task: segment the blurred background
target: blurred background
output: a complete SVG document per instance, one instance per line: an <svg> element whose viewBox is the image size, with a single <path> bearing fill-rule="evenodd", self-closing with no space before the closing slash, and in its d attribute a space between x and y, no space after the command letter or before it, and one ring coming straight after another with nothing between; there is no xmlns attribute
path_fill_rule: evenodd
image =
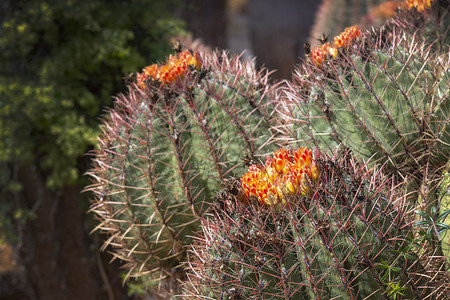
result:
<svg viewBox="0 0 450 300"><path fill-rule="evenodd" d="M317 14L335 14L333 9L352 6L352 16L362 17L367 11L362 1L333 0L165 0L1 0L0 5L0 299L151 299L140 282L131 282L124 287L119 262L112 262L107 250L99 251L104 237L96 233L90 234L96 223L88 212L90 194L81 192L90 180L84 175L90 165L89 151L94 149L101 117L113 103L113 95L126 91L125 82L129 74L139 72L147 65L163 60L171 51L171 43L178 39L212 48L227 49L237 54L245 50L243 58L256 59L256 64L275 71L272 75L273 80L290 79L293 68L304 56L303 44L309 40L314 43L321 28L315 20ZM332 25L338 32L360 20L353 19Z"/></svg>

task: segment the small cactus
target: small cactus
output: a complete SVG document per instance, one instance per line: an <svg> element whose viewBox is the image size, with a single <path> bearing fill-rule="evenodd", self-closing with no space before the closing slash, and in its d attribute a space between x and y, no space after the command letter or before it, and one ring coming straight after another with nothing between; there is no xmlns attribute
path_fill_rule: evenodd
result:
<svg viewBox="0 0 450 300"><path fill-rule="evenodd" d="M241 170L237 167L244 152L253 157L271 150L269 141L271 134L269 122L275 87L268 84L268 74L263 71L256 73L250 62L242 63L238 57L228 57L226 53L192 53L187 50L170 57L166 63L147 67L137 77L137 81L129 84L128 93L119 95L114 106L105 119L99 139L99 149L95 151L94 168L89 172L95 182L89 189L97 196L91 207L101 221L97 229L110 234L104 246L112 246L115 256L127 262L128 276L151 274L155 276L183 276L178 267L184 256L191 235L199 229L198 218L204 214L213 195L220 188L220 183L231 175L240 174Z"/></svg>
<svg viewBox="0 0 450 300"><path fill-rule="evenodd" d="M442 282L433 282L424 272L419 259L411 250L411 243L407 240L412 228L405 203L406 199L401 188L392 186L392 181L382 175L380 170L370 169L364 164L357 162L347 150L342 149L331 157L323 153L316 153L316 160L295 161L295 152L282 150L269 157L265 166L259 164L250 166L248 175L258 171L266 176L251 176L253 185L247 185L246 174L240 182L230 183L224 191L216 196L216 203L210 217L202 221L203 235L191 249L189 281L186 285L185 296L194 298L207 297L215 299L424 299L441 289ZM291 182L293 170L304 170L295 192L286 188ZM266 188L269 182L275 187L274 192ZM278 201L266 201L267 197Z"/></svg>

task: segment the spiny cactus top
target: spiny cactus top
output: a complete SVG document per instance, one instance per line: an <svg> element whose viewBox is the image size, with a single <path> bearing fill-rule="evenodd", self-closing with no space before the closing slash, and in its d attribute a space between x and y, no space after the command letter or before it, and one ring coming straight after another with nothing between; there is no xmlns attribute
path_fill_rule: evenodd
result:
<svg viewBox="0 0 450 300"><path fill-rule="evenodd" d="M272 101L277 97L276 88L269 83L267 71L256 72L251 62L241 62L238 56L230 57L225 52L205 53L183 51L171 57L164 63L147 67L137 77L137 82L130 83L128 93L118 96L114 107L105 119L91 174L95 182L91 189L97 195L92 207L101 220L99 228L111 235L105 245L112 245L117 257L127 262L128 276L153 273L157 276L170 276L183 259L186 245L199 227L198 219L206 212L213 195L220 187L222 181L233 175L242 175L241 169L235 167L241 164L242 153L254 156L263 155L272 150L270 118Z"/></svg>
<svg viewBox="0 0 450 300"><path fill-rule="evenodd" d="M211 216L202 221L203 235L191 249L189 280L186 284L185 295L192 295L192 299L206 298L211 299L402 299L423 299L427 296L445 293L447 283L432 279L426 271L422 269L421 261L411 250L411 244L406 240L412 225L408 220L408 210L404 203L406 198L401 189L393 189L392 183L378 170L371 169L354 158L348 150L342 149L331 157L319 152L315 160L310 160L309 150L304 148L292 153L306 154L305 166L310 163L311 176L318 178L309 182L307 194L300 187L294 194L288 187L276 197L288 197L284 200L276 198L278 202L286 205L268 205L257 196L259 201L253 201L254 195L242 202L242 193L248 194L248 188L244 184L246 180L242 180L242 188L238 183L228 184L225 190L217 195ZM269 161L270 168L289 169L294 161L288 151L281 149ZM254 186L255 190L265 189L267 181L257 179Z"/></svg>
<svg viewBox="0 0 450 300"><path fill-rule="evenodd" d="M275 152L272 157L267 157L266 166L259 166L254 164L249 167L249 172L244 175L241 180L241 184L246 198L256 197L260 203L267 205L283 204L293 198L299 191L305 195L309 180L317 180L318 176L318 170L312 156L311 150L304 147L293 152L292 156L287 149L282 149Z"/></svg>

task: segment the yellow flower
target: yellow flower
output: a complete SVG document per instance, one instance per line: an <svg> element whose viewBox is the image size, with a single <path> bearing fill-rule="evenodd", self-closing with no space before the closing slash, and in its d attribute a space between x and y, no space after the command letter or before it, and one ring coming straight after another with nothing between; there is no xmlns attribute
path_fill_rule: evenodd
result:
<svg viewBox="0 0 450 300"><path fill-rule="evenodd" d="M290 200L292 200L297 193L306 194L308 187L307 180L318 180L318 170L312 157L312 152L308 148L304 147L299 149L291 154L287 149L281 149L275 152L272 157L267 157L265 166L261 167L254 165L250 166L248 172L241 179L241 184L246 198L256 197L261 204L271 206L279 203L283 204Z"/></svg>
<svg viewBox="0 0 450 300"><path fill-rule="evenodd" d="M294 162L297 166L302 167L300 166L305 166L305 171L307 172L308 176L316 180L318 179L318 170L312 157L312 151L306 147L302 147L295 151L293 156Z"/></svg>
<svg viewBox="0 0 450 300"><path fill-rule="evenodd" d="M434 0L406 0L406 4L408 9L411 9L415 8L418 12L422 12L426 9L430 8Z"/></svg>

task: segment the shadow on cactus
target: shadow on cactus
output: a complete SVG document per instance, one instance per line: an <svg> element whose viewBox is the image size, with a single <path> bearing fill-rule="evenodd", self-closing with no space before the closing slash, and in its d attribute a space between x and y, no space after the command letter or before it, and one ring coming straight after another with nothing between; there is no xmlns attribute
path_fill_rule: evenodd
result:
<svg viewBox="0 0 450 300"><path fill-rule="evenodd" d="M419 32L413 36L403 33L394 24L374 30L370 33L363 30L358 38L350 39L345 47L340 46L335 38L335 45L325 44L311 51L310 61L298 68L291 85L286 90L286 100L280 111L283 119L288 120L280 130L285 132L284 141L314 144L318 145L323 149L334 149L341 144L348 146L364 159L370 159L375 163L387 164L386 170L397 176L399 180L414 180L413 190L420 190L422 198L426 198L429 191L435 192L435 186L442 171L450 159L450 104L449 87L450 77L448 52L432 51L424 45Z"/></svg>
<svg viewBox="0 0 450 300"><path fill-rule="evenodd" d="M356 161L347 150L343 149L331 156L319 152L313 160L309 150L302 148L296 151L279 150L267 159L266 165L259 164L250 166L248 173L242 177L241 182L230 182L225 190L216 196L216 202L210 216L202 221L203 235L191 249L189 257L189 280L185 285L185 297L195 299L201 297L207 299L426 299L439 299L445 297L449 282L445 275L425 268L416 244L411 238L413 226L406 204L407 197L402 186L396 186L378 169L369 169L367 165ZM443 263L443 258L433 257L433 261ZM298 151L304 159L298 160Z"/></svg>
<svg viewBox="0 0 450 300"><path fill-rule="evenodd" d="M101 221L96 229L110 235L103 247L111 246L116 257L126 262L127 277L149 274L158 280L163 277L182 278L184 273L178 265L185 255L185 245L190 244L190 236L199 229L198 217L202 216L208 208L210 200L227 177L241 174L241 169L235 167L240 164L243 153L253 156L271 151L269 122L272 97L276 97L275 88L268 83L267 71L256 73L251 62L241 63L239 57L230 57L225 53L199 53L186 50L170 57L166 63L149 66L137 75L137 82L129 82L128 93L117 96L114 108L106 115L99 141L99 149L95 151L94 167L90 172L94 182L89 188L96 195L91 208Z"/></svg>

